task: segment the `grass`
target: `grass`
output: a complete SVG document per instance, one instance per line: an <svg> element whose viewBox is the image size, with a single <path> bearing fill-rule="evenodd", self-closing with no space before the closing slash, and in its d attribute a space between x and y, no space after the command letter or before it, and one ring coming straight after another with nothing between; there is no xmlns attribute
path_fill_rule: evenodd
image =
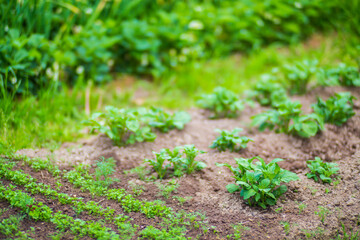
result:
<svg viewBox="0 0 360 240"><path fill-rule="evenodd" d="M68 141L74 141L85 136L84 127L80 122L95 111L101 110L107 105L112 105L118 107L143 105L148 106L153 105L173 109L186 109L192 107L200 94L211 92L215 86L223 86L239 94L250 88L262 73L266 73L287 63L297 60L318 58L320 65L336 65L336 62L344 60L344 52L340 50L338 39L336 35L322 36L316 35L307 42L287 47L270 46L250 55L234 55L230 57L194 63L184 66L169 74L152 82L128 76L118 76L116 80L105 86L96 86L79 82L72 89L63 85L60 91L56 91L56 84L39 92L37 96L26 94L20 97L1 90L0 97L0 153L12 152L24 148L38 148L43 147L55 149L62 143ZM0 79L2 90L6 88L4 81Z"/></svg>

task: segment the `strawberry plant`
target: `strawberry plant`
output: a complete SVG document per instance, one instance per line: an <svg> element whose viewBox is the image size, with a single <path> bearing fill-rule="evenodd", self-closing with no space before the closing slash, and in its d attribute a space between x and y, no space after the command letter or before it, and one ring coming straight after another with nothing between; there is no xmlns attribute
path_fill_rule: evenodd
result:
<svg viewBox="0 0 360 240"><path fill-rule="evenodd" d="M108 106L105 108L106 112L100 113L94 113L90 120L84 122L86 125L91 126L91 132L96 130L107 135L111 139L113 140L114 144L119 146L128 144L132 144L136 142L151 141L155 140L156 136L152 131L150 127L145 125L141 120L141 115L137 110L118 109L112 106Z"/></svg>
<svg viewBox="0 0 360 240"><path fill-rule="evenodd" d="M317 114L313 113L306 115L301 115L301 106L300 102L287 100L279 105L277 109L273 109L259 114L252 117L253 121L251 125L258 126L260 131L263 131L268 128L271 130L275 129L275 132L280 133L282 132L288 134L299 136L304 138L308 138L316 135L316 133L324 128L323 123L322 117Z"/></svg>
<svg viewBox="0 0 360 240"><path fill-rule="evenodd" d="M190 115L187 112L181 111L176 112L172 114L169 113L160 108L151 107L149 111L146 115L146 118L148 118L148 122L149 126L159 129L162 132L167 132L175 128L180 129L180 130L184 128L185 124L187 124L191 119Z"/></svg>
<svg viewBox="0 0 360 240"><path fill-rule="evenodd" d="M316 73L318 61L316 60L311 61L309 60L305 60L301 62L296 62L295 64L291 65L285 65L284 68L285 73L285 77L289 83L290 90L290 94L302 94L306 93L308 83L309 83L311 77Z"/></svg>
<svg viewBox="0 0 360 240"><path fill-rule="evenodd" d="M319 97L317 103L312 105L314 112L324 117L324 121L327 123L331 123L340 126L346 122L350 118L356 114L353 110L353 101L355 98L348 92L343 92L341 93L336 93L335 96L331 97L325 101L320 98Z"/></svg>
<svg viewBox="0 0 360 240"><path fill-rule="evenodd" d="M215 131L221 134L213 142L210 148L217 148L218 151L222 152L227 150L225 149L229 149L232 153L234 151L238 151L247 147L247 143L250 141L254 141L252 139L245 136L239 136L238 133L244 130L240 128L235 128L235 129L231 131L216 129Z"/></svg>
<svg viewBox="0 0 360 240"><path fill-rule="evenodd" d="M201 108L207 109L211 111L213 115L210 116L210 118L219 118L226 117L233 118L237 116L240 111L244 108L243 104L235 93L222 87L217 87L212 94L205 94L200 97L202 98L198 100L197 103Z"/></svg>
<svg viewBox="0 0 360 240"><path fill-rule="evenodd" d="M254 157L249 159L239 158L235 159L238 166L234 167L228 164L215 164L218 166L224 166L229 168L233 172L235 180L235 184L230 184L226 186L227 190L232 193L240 191L240 196L251 206L257 205L265 209L269 205L275 205L279 197L287 191L286 185L281 185L281 183L289 183L287 182L298 180L298 176L294 173L283 169L278 166L277 162L284 161L278 158L273 160L267 164L265 162L261 157ZM255 159L260 160L254 164L253 162Z"/></svg>
<svg viewBox="0 0 360 240"><path fill-rule="evenodd" d="M313 178L316 182L321 180L323 184L324 183L331 183L332 181L331 177L332 175L337 173L339 169L337 166L339 165L335 163L331 163L323 162L320 157L315 157L315 160L308 160L307 163L308 168L309 166L310 172L305 175L309 178Z"/></svg>

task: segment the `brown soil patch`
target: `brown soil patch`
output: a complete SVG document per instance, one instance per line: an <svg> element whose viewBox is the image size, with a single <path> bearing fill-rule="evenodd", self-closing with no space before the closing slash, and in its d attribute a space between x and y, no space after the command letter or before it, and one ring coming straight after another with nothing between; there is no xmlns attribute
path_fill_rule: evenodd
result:
<svg viewBox="0 0 360 240"><path fill-rule="evenodd" d="M206 112L195 109L190 110L192 120L183 131L172 131L166 134L159 134L156 140L151 143L139 143L125 147L120 147L113 146L111 140L104 136L98 136L76 143L67 143L52 153L44 149L37 150L25 149L17 152L32 157L49 157L63 168L69 169L71 165L82 163L93 164L102 156L106 158L113 157L117 163L117 171L114 177L120 180L111 187L132 189L130 181L143 186L145 191L137 198L147 200L162 199L169 206L176 210L199 211L205 212L210 225L216 226L216 232L206 236L201 239L226 239L226 235L233 233L232 224L241 223L250 229L243 233L243 239L328 239L336 237L343 223L347 230L354 228L359 229L360 213L360 100L356 100L355 104L356 115L341 127L326 125L325 131L310 139L303 139L267 131L261 133L249 126L251 116L265 109L258 106L253 109L247 108L238 119L230 119L210 120L206 118ZM280 166L297 173L301 180L287 184L290 190L279 200L277 205L264 210L257 208L251 208L245 204L238 194L231 194L226 191L225 186L234 181L228 169L216 167L215 163L228 163L234 165L234 158L259 156L269 161L275 158L282 158L287 161L279 163ZM197 159L203 161L209 166L202 171L189 176L184 176L177 181L181 186L174 192L168 200L158 195L159 191L154 182L146 182L139 180L136 175L126 175L122 172L143 164L144 158L153 158L152 151L158 151L162 148L170 148L187 144L194 144L198 148L208 152ZM241 126L244 130L243 134L253 138L254 142L248 144L248 148L240 152L231 153L227 152L220 153L208 147L216 137L215 128L230 129ZM324 185L306 178L306 160L313 159L318 156L327 161L332 161L338 163L340 168L340 180L338 184ZM331 87L312 90L305 96L295 98L302 102L304 111L310 111L310 105L315 102L317 96L327 98L336 92L351 91L353 95L360 99L360 88L353 88ZM156 223L152 220L147 220L140 214L130 214L136 224L143 226ZM323 223L315 213L319 206L327 207L329 212ZM181 206L173 196L193 197ZM118 205L111 201L103 201L103 207L110 206L120 212ZM287 233L279 222L288 222L290 227ZM67 191L86 196L86 194L78 192L69 185ZM40 181L49 184L54 184L50 178L44 178ZM299 214L299 204L306 205L305 209ZM26 169L33 175L39 174ZM170 181L166 178L162 183Z"/></svg>

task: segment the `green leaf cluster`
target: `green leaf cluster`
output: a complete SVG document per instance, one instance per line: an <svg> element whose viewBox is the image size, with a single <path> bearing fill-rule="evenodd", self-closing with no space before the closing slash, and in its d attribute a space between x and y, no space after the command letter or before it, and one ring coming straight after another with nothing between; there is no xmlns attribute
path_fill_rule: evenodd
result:
<svg viewBox="0 0 360 240"><path fill-rule="evenodd" d="M232 118L237 117L239 113L244 107L242 102L237 95L233 92L222 87L218 87L214 89L213 93L209 94L203 94L199 100L197 101L197 105L202 108L207 109L211 111L213 115L210 116L210 118L220 118L225 117Z"/></svg>
<svg viewBox="0 0 360 240"><path fill-rule="evenodd" d="M286 65L284 66L285 76L286 80L288 81L290 94L294 95L295 94L302 94L306 93L307 87L308 84L312 76L317 72L318 68L317 66L318 62L317 60L304 60L300 62L296 62L292 65Z"/></svg>
<svg viewBox="0 0 360 240"><path fill-rule="evenodd" d="M357 98L352 96L349 92L343 92L341 93L337 93L332 97L331 97L325 101L320 98L319 97L317 103L312 105L314 112L324 117L324 122L334 124L340 126L346 122L350 118L356 114L353 110L353 100Z"/></svg>
<svg viewBox="0 0 360 240"><path fill-rule="evenodd" d="M279 197L287 191L286 185L281 185L282 183L286 183L300 179L295 173L280 168L277 162L284 161L278 158L273 160L267 164L265 162L261 157L254 157L249 159L240 158L236 158L237 167L234 167L228 164L217 164L217 166L224 166L229 168L233 172L235 180L235 184L230 184L226 186L227 190L231 193L240 191L240 196L251 206L257 205L265 209L268 205L275 205ZM253 163L253 162L256 158L259 162Z"/></svg>
<svg viewBox="0 0 360 240"><path fill-rule="evenodd" d="M340 63L338 67L334 68L324 69L320 72L320 76L319 81L322 85L338 85L350 87L360 87L360 72L359 68L353 66L349 66L344 63Z"/></svg>
<svg viewBox="0 0 360 240"><path fill-rule="evenodd" d="M170 171L172 168L173 176L181 176L185 173L190 174L196 170L200 170L206 167L205 163L195 160L196 156L200 154L205 152L197 149L194 145L186 145L184 146L180 146L176 147L172 150L168 149L161 149L159 153L153 152L155 156L155 159L145 159L144 162L149 163L157 173L159 179L163 179Z"/></svg>
<svg viewBox="0 0 360 240"><path fill-rule="evenodd" d="M337 173L339 169L337 166L339 165L335 163L331 163L323 162L320 157L315 157L315 160L308 160L307 163L308 168L309 166L310 172L305 175L309 178L313 178L316 181L322 180L322 183L331 183L332 181L331 177L333 174L337 174Z"/></svg>
<svg viewBox="0 0 360 240"><path fill-rule="evenodd" d="M185 112L177 112L172 115L159 108L152 108L148 110L144 108L132 109L119 109L112 106L107 106L104 112L94 113L89 120L82 122L86 125L91 127L91 132L97 131L106 134L111 139L112 139L115 145L121 146L129 144L134 144L135 142L154 141L157 135L152 130L152 128L158 128L161 132L166 132L174 128L183 129L184 125L190 121L190 115Z"/></svg>
<svg viewBox="0 0 360 240"><path fill-rule="evenodd" d="M323 120L321 116L315 113L305 115L301 115L301 106L300 102L296 101L286 100L279 105L277 109L272 109L262 113L256 115L252 117L252 125L258 126L260 131L264 131L267 128L271 130L275 129L275 132L280 133L292 134L293 135L305 138L308 138L316 135L318 131L323 130L324 126Z"/></svg>
<svg viewBox="0 0 360 240"><path fill-rule="evenodd" d="M172 114L169 113L160 108L152 107L151 107L145 117L148 118L148 122L149 126L159 129L162 132L167 132L170 130L175 129L175 128L180 130L184 128L185 124L186 124L191 121L191 117L187 112L183 111L179 111Z"/></svg>
<svg viewBox="0 0 360 240"><path fill-rule="evenodd" d="M115 171L116 163L114 159L112 158L104 159L106 158L102 157L101 160L96 162L97 167L95 169L95 173L96 179L99 183L99 184L107 186L111 185L114 181L117 181L117 179L114 179L110 177Z"/></svg>
<svg viewBox="0 0 360 240"><path fill-rule="evenodd" d="M274 75L268 74L263 74L260 79L255 85L252 91L250 91L250 95L249 97L253 98L263 106L271 106L275 107L287 99L286 89L279 83Z"/></svg>
<svg viewBox="0 0 360 240"><path fill-rule="evenodd" d="M239 136L238 133L244 130L240 128L236 128L231 131L216 129L215 131L221 134L213 142L211 146L208 147L212 148L216 148L219 152L226 151L228 148L231 152L235 151L238 151L247 147L248 142L253 141L252 139L245 136Z"/></svg>

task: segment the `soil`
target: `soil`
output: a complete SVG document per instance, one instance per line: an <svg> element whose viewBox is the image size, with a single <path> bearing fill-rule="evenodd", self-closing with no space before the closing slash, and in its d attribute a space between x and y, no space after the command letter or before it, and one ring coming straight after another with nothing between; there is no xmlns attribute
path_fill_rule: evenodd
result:
<svg viewBox="0 0 360 240"><path fill-rule="evenodd" d="M17 152L32 157L50 158L63 169L70 169L72 165L82 163L95 165L100 157L113 157L116 161L116 172L113 177L120 179L110 187L125 188L131 192L134 184L143 186L143 192L136 198L147 200L160 199L175 210L183 209L189 212L200 211L206 214L209 225L216 227L216 232L213 231L200 239L226 239L226 235L234 233L232 225L240 223L248 228L242 234L242 239L330 239L342 234L342 224L349 233L351 229L358 232L360 224L360 100L355 101L356 115L341 127L327 124L323 132L310 139L304 139L268 131L260 132L250 126L250 117L264 110L264 107L246 108L237 119L208 120L206 111L191 109L192 120L182 131L174 130L165 134L160 133L154 142L139 143L124 147L115 147L107 136L100 135L74 143L64 143L61 148L52 152L46 149L24 149ZM270 161L276 157L286 160L278 164L283 168L296 172L301 180L287 184L289 190L280 199L277 204L265 210L248 206L238 194L228 193L225 186L234 181L231 172L225 168L217 167L214 163L227 163L235 165L234 158L248 158L258 156ZM159 194L158 181L143 181L135 174L124 174L124 171L142 165L151 170L149 166L143 163L144 158L153 158L153 151L157 152L163 148L171 148L187 144L194 144L199 149L207 151L196 159L207 163L207 168L193 174L184 176L178 179L179 187L167 200ZM243 134L250 137L255 141L249 143L247 148L239 152L219 152L208 147L218 134L214 130L218 128L230 130L236 127L244 128ZM316 157L339 164L338 180L325 185L306 178L306 161ZM310 105L315 102L318 96L326 99L337 92L349 91L355 96L360 99L360 88L327 87L314 89L304 96L293 97L302 103L304 112L311 112ZM117 213L124 213L118 203L98 197L93 197L74 188L65 181L60 191L85 198L83 200L101 201L101 205L105 207L109 206L115 209ZM25 166L17 166L43 182L56 187L54 179L46 172L36 172ZM148 219L139 213L129 213L133 223L144 227L157 224L157 219ZM55 231L54 226L47 224L48 231L36 231L36 239L47 239L49 234ZM22 222L22 228L28 230L30 226L42 228L41 223L28 221ZM323 222L315 213L319 211L319 205L329 210ZM181 206L173 196L192 197ZM0 221L7 216L14 213L15 209L10 208L6 213L0 217ZM50 205L53 209L65 211L64 206ZM8 208L6 203L0 201L0 208ZM91 216L79 216L84 220L91 220ZM289 223L289 230L283 228L284 222ZM197 232L189 232L187 236L195 236ZM300 204L306 207L300 212ZM163 179L163 184L172 179ZM46 202L41 196L34 196ZM68 209L70 215L73 209Z"/></svg>

